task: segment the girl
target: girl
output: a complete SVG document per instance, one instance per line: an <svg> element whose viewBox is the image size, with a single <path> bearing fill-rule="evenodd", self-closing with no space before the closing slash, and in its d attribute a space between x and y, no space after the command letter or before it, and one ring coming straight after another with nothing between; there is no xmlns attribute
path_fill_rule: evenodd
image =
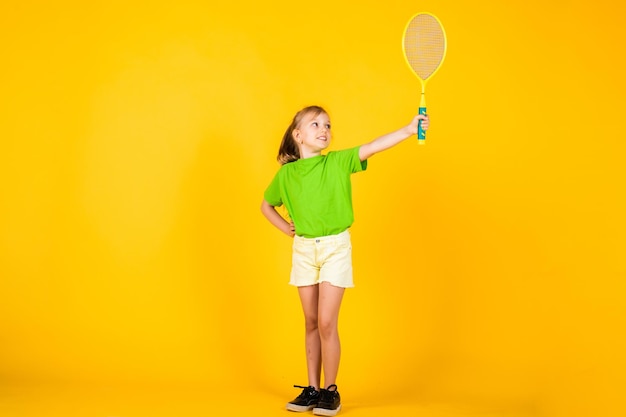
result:
<svg viewBox="0 0 626 417"><path fill-rule="evenodd" d="M418 123L426 130L429 125L428 115L418 115L406 126L363 145L346 150L321 153L329 146L331 139L331 126L328 113L320 106L311 106L298 111L285 133L279 149L278 160L282 166L265 192L261 210L270 223L293 239L292 266L290 284L297 287L305 318L305 341L308 376L308 387L294 386L302 389L301 395L286 405L289 411L312 411L317 415L335 416L342 406L336 384L340 355L340 344L338 332L338 315L345 288L353 287L350 234L348 230L353 221L350 174L366 170L368 158L395 145L417 133ZM286 221L274 208L284 204L291 221ZM322 368L326 388L320 389Z"/></svg>

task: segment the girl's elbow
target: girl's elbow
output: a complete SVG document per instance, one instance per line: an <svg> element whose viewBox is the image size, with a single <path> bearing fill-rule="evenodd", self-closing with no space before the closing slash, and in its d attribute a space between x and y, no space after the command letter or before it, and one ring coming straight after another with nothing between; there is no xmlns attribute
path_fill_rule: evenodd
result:
<svg viewBox="0 0 626 417"><path fill-rule="evenodd" d="M265 200L263 200L261 204L261 205L260 209L263 214L266 214L272 210L274 210L274 207L271 205Z"/></svg>

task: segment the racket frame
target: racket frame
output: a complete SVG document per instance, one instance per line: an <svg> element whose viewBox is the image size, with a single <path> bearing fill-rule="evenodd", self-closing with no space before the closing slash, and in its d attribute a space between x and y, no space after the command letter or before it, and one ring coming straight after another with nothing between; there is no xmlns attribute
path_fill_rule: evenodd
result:
<svg viewBox="0 0 626 417"><path fill-rule="evenodd" d="M416 76L420 82L421 88L420 105L419 103L418 113L425 115L427 111L425 96L425 89L427 81L440 69L447 52L447 36L444 28L440 20L434 14L427 12L417 12L407 22L403 31L402 44L403 55L407 65ZM412 21L419 15L427 15L435 19L441 29L444 41L443 53L440 62L430 75L426 79L422 79L417 73L411 65L407 56L407 52L405 48L405 41L407 32ZM422 129L421 120L418 124L418 144L425 144L426 132Z"/></svg>

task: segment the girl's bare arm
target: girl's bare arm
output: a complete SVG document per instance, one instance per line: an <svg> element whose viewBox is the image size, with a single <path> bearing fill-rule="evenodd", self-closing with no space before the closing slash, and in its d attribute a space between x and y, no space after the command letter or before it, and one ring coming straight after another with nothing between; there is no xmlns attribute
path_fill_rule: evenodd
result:
<svg viewBox="0 0 626 417"><path fill-rule="evenodd" d="M427 115L416 115L413 119L410 124L393 132L389 133L361 146L359 150L359 156L361 161L365 160L377 153L390 148L398 144L404 140L416 134L418 129L418 124L421 119L422 123L422 127L424 130L428 129L429 123L429 119Z"/></svg>
<svg viewBox="0 0 626 417"><path fill-rule="evenodd" d="M287 222L276 210L274 206L271 205L264 200L263 199L261 207L261 211L268 221L282 232L286 234L292 238L295 234L295 230L293 222Z"/></svg>

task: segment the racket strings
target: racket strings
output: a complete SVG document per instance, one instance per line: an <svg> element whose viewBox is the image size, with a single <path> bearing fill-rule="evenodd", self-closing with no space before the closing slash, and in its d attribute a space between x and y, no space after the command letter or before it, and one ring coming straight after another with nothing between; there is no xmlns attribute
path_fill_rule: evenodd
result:
<svg viewBox="0 0 626 417"><path fill-rule="evenodd" d="M425 80L434 73L441 63L445 54L445 35L440 24L433 16L425 14L420 14L410 21L406 29L404 36L404 49L407 60L410 66L421 79Z"/></svg>

